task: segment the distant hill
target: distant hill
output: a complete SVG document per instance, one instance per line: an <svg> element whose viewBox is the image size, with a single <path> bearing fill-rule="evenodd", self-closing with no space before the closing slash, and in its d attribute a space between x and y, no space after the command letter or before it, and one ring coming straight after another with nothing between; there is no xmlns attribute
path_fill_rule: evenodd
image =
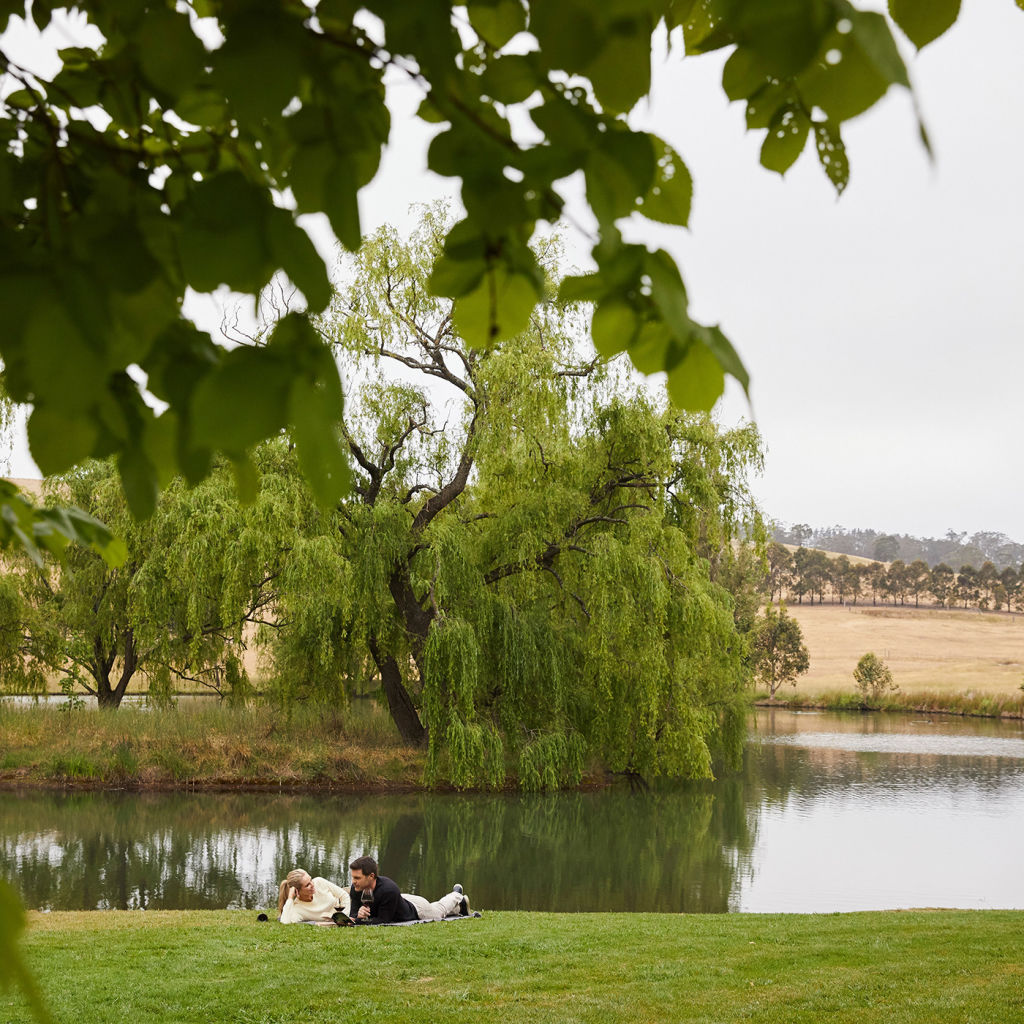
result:
<svg viewBox="0 0 1024 1024"><path fill-rule="evenodd" d="M37 498L41 496L42 492L43 482L41 479L29 478L20 478L8 477L7 479L21 490Z"/></svg>
<svg viewBox="0 0 1024 1024"><path fill-rule="evenodd" d="M950 530L943 538L920 538L905 534L884 533L871 529L849 529L839 526L813 528L806 524L782 524L775 527L772 538L782 544L808 547L877 561L890 562L898 558L909 564L920 558L931 567L943 562L956 570L966 564L979 568L989 560L1000 570L1011 567L1019 570L1024 560L1024 546L1001 533L993 532L979 532L970 536Z"/></svg>

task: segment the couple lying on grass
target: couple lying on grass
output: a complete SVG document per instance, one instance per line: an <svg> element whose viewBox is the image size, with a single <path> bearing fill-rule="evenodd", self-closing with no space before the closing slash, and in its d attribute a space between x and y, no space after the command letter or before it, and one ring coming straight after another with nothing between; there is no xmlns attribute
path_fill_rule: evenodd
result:
<svg viewBox="0 0 1024 1024"><path fill-rule="evenodd" d="M348 891L321 877L312 878L302 868L291 871L279 887L278 918L281 923L344 924L355 922L369 925L409 922L418 920L438 921L450 916L469 916L469 904L460 884L453 885L453 891L432 902L419 895L401 893L396 883L388 877L380 875L376 860L369 856L360 856L349 865L352 878L352 890ZM353 907L358 907L356 914L351 912Z"/></svg>

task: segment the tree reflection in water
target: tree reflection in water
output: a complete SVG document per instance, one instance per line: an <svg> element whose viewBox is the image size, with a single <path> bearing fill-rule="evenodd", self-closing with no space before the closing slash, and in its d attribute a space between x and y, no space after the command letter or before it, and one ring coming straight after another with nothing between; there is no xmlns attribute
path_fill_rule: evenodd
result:
<svg viewBox="0 0 1024 1024"><path fill-rule="evenodd" d="M40 909L184 909L267 906L276 900L277 881L295 864L333 879L346 879L349 860L367 851L378 857L383 870L407 890L436 896L456 881L465 881L474 905L492 909L725 912L735 903L737 884L753 845L753 811L747 778L641 793L616 791L527 797L442 795L304 796L256 794L0 793L0 870L14 882L27 906Z"/></svg>

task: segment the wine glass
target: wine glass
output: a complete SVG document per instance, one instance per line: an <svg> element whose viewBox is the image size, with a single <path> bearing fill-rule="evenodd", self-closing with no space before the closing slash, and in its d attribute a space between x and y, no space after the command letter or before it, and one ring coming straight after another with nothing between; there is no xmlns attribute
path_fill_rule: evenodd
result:
<svg viewBox="0 0 1024 1024"><path fill-rule="evenodd" d="M368 889L363 889L360 894L361 905L368 907L372 904L374 897L372 891Z"/></svg>

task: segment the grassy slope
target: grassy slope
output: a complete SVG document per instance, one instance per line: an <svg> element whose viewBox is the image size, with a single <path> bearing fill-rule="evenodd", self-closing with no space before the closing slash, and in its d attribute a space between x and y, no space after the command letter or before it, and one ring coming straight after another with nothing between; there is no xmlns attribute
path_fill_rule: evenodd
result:
<svg viewBox="0 0 1024 1024"><path fill-rule="evenodd" d="M365 1020L409 1024L452 1021L669 1022L702 1021L809 1022L1017 1022L1024 1016L1024 971L1019 950L1024 914L1017 912L921 912L838 915L726 915L722 916L487 914L482 921L401 929L326 929L256 924L250 912L104 912L33 915L24 949L57 1021L237 1022L247 1024ZM19 996L0 995L0 1019L11 1024L30 1020Z"/></svg>
<svg viewBox="0 0 1024 1024"><path fill-rule="evenodd" d="M797 695L856 689L851 673L861 655L872 650L886 661L903 692L928 692L942 695L969 692L1019 696L1024 677L1024 614L984 614L976 612L872 605L849 606L788 604L788 612L800 623L810 654L811 670L798 681ZM793 693L787 686L779 696Z"/></svg>

